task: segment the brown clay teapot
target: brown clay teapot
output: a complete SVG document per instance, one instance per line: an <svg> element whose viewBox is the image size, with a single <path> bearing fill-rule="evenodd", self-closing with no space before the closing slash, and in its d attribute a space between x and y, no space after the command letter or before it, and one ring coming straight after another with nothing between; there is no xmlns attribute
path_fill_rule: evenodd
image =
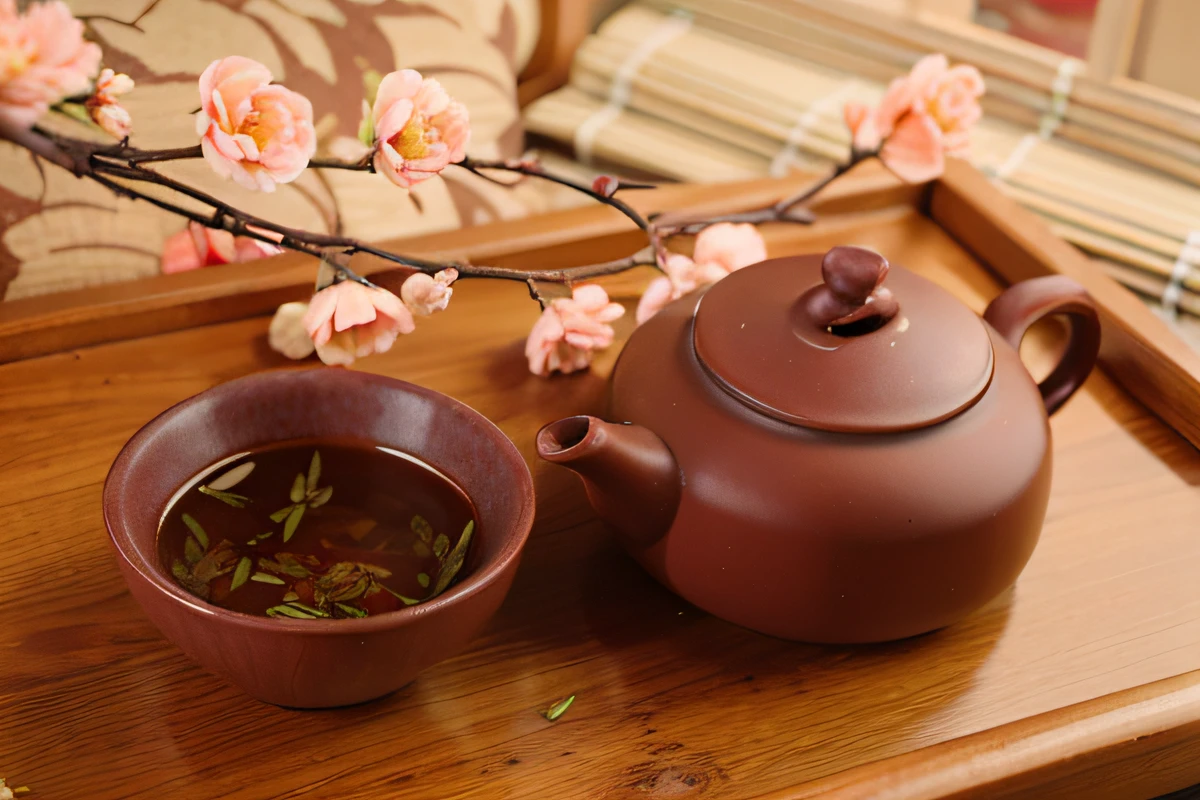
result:
<svg viewBox="0 0 1200 800"><path fill-rule="evenodd" d="M670 590L719 617L767 634L811 642L872 642L908 637L953 623L991 600L1014 582L1035 548L1047 507L1051 473L1049 416L1081 385L1095 363L1101 333L1096 311L1082 287L1065 277L1043 277L1014 285L991 303L982 320L939 286L862 248L838 247L826 254L772 259L744 269L669 306L634 332L614 369L608 422L585 416L563 419L540 430L536 444L541 457L573 469L583 478L589 499L639 562ZM1067 349L1048 378L1035 385L1016 351L1028 326L1048 314L1064 314L1072 325Z"/></svg>

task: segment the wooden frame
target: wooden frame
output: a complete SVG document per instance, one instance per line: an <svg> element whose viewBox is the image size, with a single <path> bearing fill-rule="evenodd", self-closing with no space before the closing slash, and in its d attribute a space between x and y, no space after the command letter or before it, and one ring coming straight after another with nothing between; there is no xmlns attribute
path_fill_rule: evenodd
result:
<svg viewBox="0 0 1200 800"><path fill-rule="evenodd" d="M519 79L518 90L518 102L523 107L538 97L560 87L566 82L575 50L601 19L621 4L622 0L540 0L541 31L537 45Z"/></svg>

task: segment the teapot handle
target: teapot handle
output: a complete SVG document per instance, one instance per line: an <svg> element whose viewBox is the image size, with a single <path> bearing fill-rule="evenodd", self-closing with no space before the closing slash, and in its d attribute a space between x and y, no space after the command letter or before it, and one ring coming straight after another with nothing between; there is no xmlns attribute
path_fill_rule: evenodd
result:
<svg viewBox="0 0 1200 800"><path fill-rule="evenodd" d="M1014 349L1019 350L1022 339L1030 326L1048 315L1062 314L1067 316L1071 325L1068 344L1062 358L1052 371L1038 386L1048 414L1053 414L1084 382L1094 366L1099 352L1101 328L1095 305L1083 287L1072 279L1058 274L1026 280L1013 285L990 303L983 318L996 329Z"/></svg>

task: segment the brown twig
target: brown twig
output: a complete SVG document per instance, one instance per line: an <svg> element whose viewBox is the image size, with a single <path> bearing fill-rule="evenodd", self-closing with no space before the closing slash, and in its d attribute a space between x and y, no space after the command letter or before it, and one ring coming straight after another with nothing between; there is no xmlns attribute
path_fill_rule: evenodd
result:
<svg viewBox="0 0 1200 800"><path fill-rule="evenodd" d="M146 167L147 163L197 157L200 148L182 148L158 151L144 151L131 148L126 144L102 145L37 129L20 128L0 122L0 138L14 142L40 157L125 197L144 201L204 226L274 244L327 260L337 254L338 268L348 278L367 285L373 285L345 265L345 258L356 253L364 253L423 272L434 273L449 267L457 268L460 277L566 283L617 273L641 265L653 265L654 261L645 251L625 258L599 264L553 270L536 271L449 262L431 261L398 254L350 237L309 232L279 224L234 208L209 194ZM135 189L129 182L151 184L168 189L211 208L211 214L205 214ZM264 232L277 234L278 240Z"/></svg>
<svg viewBox="0 0 1200 800"><path fill-rule="evenodd" d="M569 187L590 197L601 203L614 207L632 221L641 229L653 238L654 232L649 221L627 204L617 198L608 196L596 191L590 186L566 177L547 172L537 162L518 160L497 161L479 160L467 157L455 165L486 178L480 170L492 170L505 171L535 177Z"/></svg>
<svg viewBox="0 0 1200 800"><path fill-rule="evenodd" d="M678 233L694 233L716 222L812 221L812 213L798 207L854 165L876 153L857 153L823 180L766 208L700 220L676 219L664 214L652 222L621 200L575 180L548 172L534 161L490 161L467 158L455 165L488 179L487 171L503 171L534 177L567 186L621 212L647 234L649 246L631 256L607 262L568 268L536 271L452 262L432 261L398 254L344 235L315 233L282 225L235 208L209 194L148 167L155 163L199 158L203 156L200 146L155 150L132 148L127 140L116 144L101 144L39 129L19 128L0 121L0 139L10 140L41 158L130 199L141 200L206 227L271 243L321 259L336 268L343 278L373 286L347 265L352 254L363 253L430 274L453 266L462 278L491 278L524 282L533 298L544 307L547 299L537 290L536 283L571 283L621 272L637 266L659 266L666 253L665 238ZM153 184L188 198L212 210L204 214L134 188L137 183ZM371 154L353 162L315 158L309 165L321 169L338 169L374 172ZM647 184L620 184L617 190L649 188Z"/></svg>
<svg viewBox="0 0 1200 800"><path fill-rule="evenodd" d="M800 191L767 207L712 217L701 220L689 219L681 215L660 215L653 219L654 224L660 227L664 237L679 234L695 234L712 225L723 222L759 224L767 222L781 222L809 224L816 219L814 213L800 205L814 196L835 180L861 162L877 155L877 151L856 151L846 163L838 165L822 179Z"/></svg>

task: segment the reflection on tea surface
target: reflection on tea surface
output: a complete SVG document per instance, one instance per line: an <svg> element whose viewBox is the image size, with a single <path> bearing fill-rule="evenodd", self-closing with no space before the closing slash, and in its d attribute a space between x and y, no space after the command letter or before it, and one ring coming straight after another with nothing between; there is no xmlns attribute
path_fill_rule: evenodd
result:
<svg viewBox="0 0 1200 800"><path fill-rule="evenodd" d="M475 526L474 508L463 491L439 472L409 455L355 441L322 439L284 442L226 460L204 471L175 495L160 524L158 544L161 561L185 590L220 607L244 613L301 619L366 617L420 603L444 592L462 570Z"/></svg>

